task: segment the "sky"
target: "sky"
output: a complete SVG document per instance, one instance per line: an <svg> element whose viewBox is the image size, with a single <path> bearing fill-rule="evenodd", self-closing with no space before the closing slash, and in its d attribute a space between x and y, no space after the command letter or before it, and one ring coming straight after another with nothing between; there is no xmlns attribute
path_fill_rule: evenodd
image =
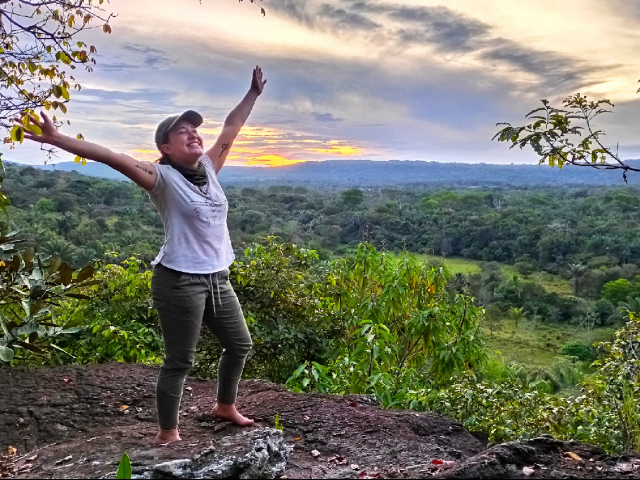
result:
<svg viewBox="0 0 640 480"><path fill-rule="evenodd" d="M263 0L266 16L247 0L113 0L105 7L116 14L110 36L99 30L83 33L83 39L99 48L93 73L79 72L75 75L84 88L72 96L63 133L75 136L80 131L86 139L146 161L158 158L153 139L156 126L164 117L192 108L206 119L200 130L208 145L213 143L226 117L248 90L253 67L260 64L268 83L228 156L227 165L285 166L302 161L346 160L414 160L478 163L538 163L534 154L491 141L499 122L522 123L526 114L546 98L559 105L565 96L579 92L591 98L609 98L615 105L615 113L600 118L598 125L607 131L606 141L620 145L621 158L640 158L640 94L636 94L640 72L640 3L632 0L447 0ZM22 163L41 164L48 158L36 145L25 143L2 158ZM54 161L68 161L74 157L60 151Z"/></svg>

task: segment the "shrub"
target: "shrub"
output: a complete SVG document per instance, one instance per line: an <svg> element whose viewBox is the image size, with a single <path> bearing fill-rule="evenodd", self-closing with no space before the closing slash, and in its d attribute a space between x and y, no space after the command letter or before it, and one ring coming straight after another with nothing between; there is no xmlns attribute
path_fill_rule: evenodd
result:
<svg viewBox="0 0 640 480"><path fill-rule="evenodd" d="M341 335L334 343L335 359L327 363L305 362L286 383L296 391L315 390L327 393L376 394L383 405L388 407L402 403L412 386L426 383L428 378L441 381L483 364L486 360L484 341L479 331L479 323L484 313L471 297L458 294L451 296L446 290L448 274L444 267L424 264L408 253L397 256L377 252L372 244L360 244L354 260L341 259L334 262L328 274L324 295L330 303L330 314L338 324L337 328Z"/></svg>
<svg viewBox="0 0 640 480"><path fill-rule="evenodd" d="M520 275L526 276L530 275L536 271L536 267L533 263L526 261L519 261L514 264L514 266Z"/></svg>
<svg viewBox="0 0 640 480"><path fill-rule="evenodd" d="M581 361L592 360L594 359L593 351L590 347L579 342L570 342L564 345L561 351L561 355L576 357Z"/></svg>
<svg viewBox="0 0 640 480"><path fill-rule="evenodd" d="M628 296L634 297L637 292L637 288L626 279L617 279L619 280L612 281L605 284L602 293L602 297L615 305L626 300Z"/></svg>
<svg viewBox="0 0 640 480"><path fill-rule="evenodd" d="M469 430L489 433L491 441L504 441L519 438L528 438L544 434L551 434L563 440L576 440L599 445L611 453L637 451L640 446L640 409L636 401L640 396L640 320L630 312L627 325L618 331L614 342L598 345L609 355L602 360L593 363L598 368L595 374L582 383L579 395L563 398L549 394L550 382L563 382L572 384L579 376L565 365L559 365L545 385L538 381L530 382L526 379L519 378L504 380L496 383L482 381L471 372L467 372L461 379L448 385L435 385L409 391L405 398L404 406L418 410L430 410L449 415L461 421Z"/></svg>
<svg viewBox="0 0 640 480"><path fill-rule="evenodd" d="M99 363L111 361L157 363L162 359L163 343L156 311L153 307L150 293L151 271L145 271L146 265L136 257L131 257L119 265L99 265L96 278L100 281L87 292L91 297L91 301L76 305L66 305L58 316L83 327L77 334L67 340L65 344L66 349L76 357L76 363Z"/></svg>
<svg viewBox="0 0 640 480"><path fill-rule="evenodd" d="M89 298L78 292L94 283L90 280L94 273L94 268L90 266L76 272L57 255L49 257L35 256L32 246L21 251L15 248L16 238L14 233L6 234L6 225L2 224L0 238L0 330L0 366L21 362L38 364L62 361L61 355L73 358L62 346L64 337L78 331L80 323L56 316L56 307L60 302L71 299L84 299Z"/></svg>

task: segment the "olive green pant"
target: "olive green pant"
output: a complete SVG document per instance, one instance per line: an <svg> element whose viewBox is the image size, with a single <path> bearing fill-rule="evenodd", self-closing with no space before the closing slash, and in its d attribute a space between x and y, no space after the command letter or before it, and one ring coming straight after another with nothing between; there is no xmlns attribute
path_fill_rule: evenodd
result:
<svg viewBox="0 0 640 480"><path fill-rule="evenodd" d="M154 269L151 285L152 297L159 316L165 347L164 361L158 379L156 389L156 402L160 427L165 430L174 429L178 424L179 409L185 380L193 365L202 323L206 325L217 338L223 348L219 364L217 401L224 404L234 404L236 399L238 384L242 374L246 358L252 346L251 338L238 300L229 280L229 270L208 274L192 274L175 271L159 264Z"/></svg>

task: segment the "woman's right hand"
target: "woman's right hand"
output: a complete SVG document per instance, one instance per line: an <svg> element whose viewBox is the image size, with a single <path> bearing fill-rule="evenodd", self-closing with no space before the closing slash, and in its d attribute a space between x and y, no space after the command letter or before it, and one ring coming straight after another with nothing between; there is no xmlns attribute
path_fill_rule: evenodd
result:
<svg viewBox="0 0 640 480"><path fill-rule="evenodd" d="M40 120L34 116L30 116L30 124L36 125L40 128L41 133L29 129L29 127L24 127L24 135L25 139L31 140L47 144L56 145L56 141L60 135L54 123L45 113L40 111ZM16 122L21 123L19 119L14 119Z"/></svg>

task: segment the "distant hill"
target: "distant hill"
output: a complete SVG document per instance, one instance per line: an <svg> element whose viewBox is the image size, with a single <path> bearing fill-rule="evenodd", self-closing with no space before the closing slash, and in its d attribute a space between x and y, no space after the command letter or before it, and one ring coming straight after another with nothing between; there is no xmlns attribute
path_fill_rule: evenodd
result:
<svg viewBox="0 0 640 480"><path fill-rule="evenodd" d="M33 167L44 170L51 171L60 171L67 172L76 171L81 174L89 176L111 179L129 181L125 176L112 168L97 162L88 162L85 166L71 162L60 162L62 163L43 165L30 165ZM25 166L25 165L12 162L3 162L8 165L13 165Z"/></svg>
<svg viewBox="0 0 640 480"><path fill-rule="evenodd" d="M350 160L300 163L292 166L275 168L226 166L221 172L220 179L224 185L251 186L264 186L282 184L329 188L408 186L418 187L430 185L473 186L559 186L582 185L607 186L624 185L621 172L617 171L596 170L592 168L569 166L561 170L542 165L512 165L447 163L416 161L358 161ZM52 165L39 165L33 166L44 170L75 171L84 175L120 180L128 180L122 174L102 164L91 162L84 166L69 161ZM629 184L640 184L640 174L630 173ZM640 167L640 160L631 160L626 163Z"/></svg>

